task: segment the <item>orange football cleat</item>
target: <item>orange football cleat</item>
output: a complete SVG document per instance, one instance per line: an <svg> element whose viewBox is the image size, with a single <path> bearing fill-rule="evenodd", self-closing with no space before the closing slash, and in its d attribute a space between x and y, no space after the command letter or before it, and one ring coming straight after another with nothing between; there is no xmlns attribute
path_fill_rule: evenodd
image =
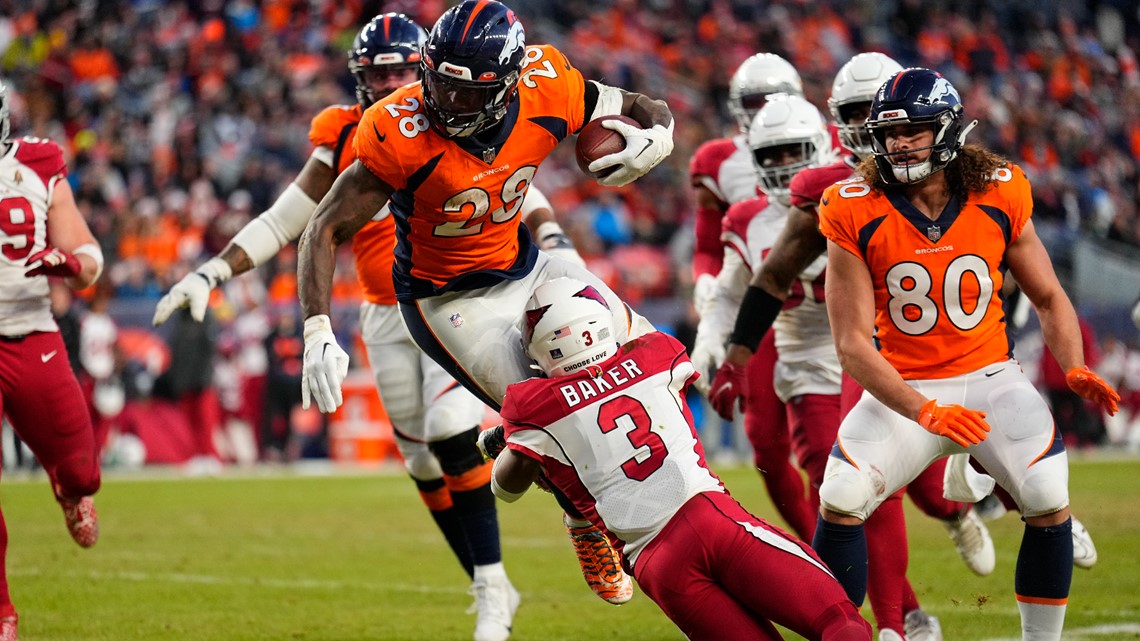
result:
<svg viewBox="0 0 1140 641"><path fill-rule="evenodd" d="M602 599L612 604L619 605L626 603L632 598L633 592L632 580L622 569L618 555L602 532L592 525L581 527L573 527L564 521L580 564L584 578L592 590Z"/></svg>

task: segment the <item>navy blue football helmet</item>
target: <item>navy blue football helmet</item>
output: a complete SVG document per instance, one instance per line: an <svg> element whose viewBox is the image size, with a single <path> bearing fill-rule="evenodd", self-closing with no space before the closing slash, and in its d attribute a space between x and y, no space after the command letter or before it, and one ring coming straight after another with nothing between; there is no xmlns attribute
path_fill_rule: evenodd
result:
<svg viewBox="0 0 1140 641"><path fill-rule="evenodd" d="M423 50L424 101L429 119L438 132L451 137L467 137L494 124L505 116L511 99L516 91L525 54L525 36L523 26L511 9L494 0L467 0L444 13L431 30Z"/></svg>
<svg viewBox="0 0 1140 641"><path fill-rule="evenodd" d="M348 66L356 81L356 97L362 108L366 108L404 83L393 80L407 75L391 73L398 71L419 70L421 58L421 49L426 39L426 31L404 14L388 13L376 16L358 33L348 54L349 60ZM378 76L370 81L369 75ZM379 83L384 89L377 89Z"/></svg>
<svg viewBox="0 0 1140 641"><path fill-rule="evenodd" d="M916 183L945 168L958 154L963 146L966 135L976 122L965 125L964 112L958 92L949 81L938 72L922 68L907 68L889 77L876 93L865 126L872 139L872 152L882 177L888 183ZM888 130L901 125L930 126L934 132L933 144L925 148L930 150L929 159L916 164L893 164L885 144ZM910 148L909 153L920 150Z"/></svg>

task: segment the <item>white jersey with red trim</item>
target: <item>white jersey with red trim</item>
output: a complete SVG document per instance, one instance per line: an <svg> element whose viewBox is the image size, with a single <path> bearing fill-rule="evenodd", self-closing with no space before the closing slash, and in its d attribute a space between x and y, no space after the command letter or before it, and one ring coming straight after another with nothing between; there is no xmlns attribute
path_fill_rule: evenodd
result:
<svg viewBox="0 0 1140 641"><path fill-rule="evenodd" d="M54 187L67 173L62 151L54 142L29 137L10 140L8 149L0 159L0 336L20 336L36 331L59 331L50 311L49 284L47 276L25 277L27 258L48 246L47 218Z"/></svg>
<svg viewBox="0 0 1140 641"><path fill-rule="evenodd" d="M670 336L655 331L627 343L611 359L567 377L531 379L510 386L501 413L509 449L539 461L547 478L573 502L589 520L603 530L632 567L639 552L662 530L676 512L692 497L703 492L724 492L723 485L707 465L683 391L697 375L681 344Z"/></svg>
<svg viewBox="0 0 1140 641"><path fill-rule="evenodd" d="M730 138L713 140L699 147L695 153L690 166L691 182L707 188L724 203L732 204L757 196L758 178L752 162L751 153L744 135L740 134Z"/></svg>
<svg viewBox="0 0 1140 641"><path fill-rule="evenodd" d="M778 396L785 402L802 394L838 394L841 380L841 370L835 350L824 298L824 280L827 261L825 255L820 255L793 282L780 313L773 324L779 361L775 384ZM738 254L751 275L758 271L786 225L789 209L779 202L756 199L739 203L728 210L723 239L728 250ZM718 278L718 285L733 283L739 288L742 279ZM742 290L735 294L742 298L744 294Z"/></svg>

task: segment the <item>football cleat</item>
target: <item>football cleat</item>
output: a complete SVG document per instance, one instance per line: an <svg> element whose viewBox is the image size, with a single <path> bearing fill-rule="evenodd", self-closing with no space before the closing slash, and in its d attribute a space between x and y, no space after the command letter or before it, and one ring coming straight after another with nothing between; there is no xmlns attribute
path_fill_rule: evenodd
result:
<svg viewBox="0 0 1140 641"><path fill-rule="evenodd" d="M467 592L476 599L467 613L476 613L476 623L473 637L475 641L507 641L511 633L513 617L520 603L520 595L505 575L496 577L475 579Z"/></svg>
<svg viewBox="0 0 1140 641"><path fill-rule="evenodd" d="M18 616L14 614L0 619L0 641L18 641Z"/></svg>
<svg viewBox="0 0 1140 641"><path fill-rule="evenodd" d="M989 494L980 501L975 504L973 510L985 521L992 521L1002 517L1007 513L1007 509L999 497L994 494Z"/></svg>
<svg viewBox="0 0 1140 641"><path fill-rule="evenodd" d="M622 569L618 555L604 535L595 526L573 527L566 522L567 530L578 558L584 578L592 590L602 599L614 605L620 605L629 601L633 594L632 580Z"/></svg>
<svg viewBox="0 0 1140 641"><path fill-rule="evenodd" d="M75 542L83 548L90 548L97 542L99 535L99 528L98 519L92 497L88 496L75 501L60 498L59 502L63 511L68 531Z"/></svg>
<svg viewBox="0 0 1140 641"><path fill-rule="evenodd" d="M1071 517L1072 527L1072 533L1074 556L1074 565L1080 568L1087 569L1091 569L1097 562L1098 558L1097 551L1088 531L1078 519Z"/></svg>
<svg viewBox="0 0 1140 641"><path fill-rule="evenodd" d="M993 572L995 565L995 554L993 542L986 526L974 511L971 509L957 519L943 521L950 537L954 542L958 553L969 569L979 576L986 576Z"/></svg>
<svg viewBox="0 0 1140 641"><path fill-rule="evenodd" d="M904 621L904 628L906 641L943 641L942 633L939 620L921 609L916 609L906 614Z"/></svg>

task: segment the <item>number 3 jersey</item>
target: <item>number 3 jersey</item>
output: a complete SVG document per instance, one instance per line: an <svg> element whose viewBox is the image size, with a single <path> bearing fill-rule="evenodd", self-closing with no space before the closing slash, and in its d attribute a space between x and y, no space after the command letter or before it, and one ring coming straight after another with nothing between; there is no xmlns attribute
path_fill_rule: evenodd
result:
<svg viewBox="0 0 1140 641"><path fill-rule="evenodd" d="M573 375L551 379L534 378L509 386L501 413L508 447L539 462L547 476L591 522L603 529L633 567L638 555L690 498L702 492L725 492L720 480L708 469L683 392L696 375L682 345L671 337L655 331L621 346L617 354L604 362Z"/></svg>
<svg viewBox="0 0 1140 641"><path fill-rule="evenodd" d="M522 202L540 164L566 135L580 131L586 116L585 80L554 46L528 47L519 84L495 140L481 142L444 137L431 127L424 109L421 83L405 86L366 110L354 141L357 158L378 177L395 189L389 204L396 221L397 243L394 273L399 300L410 300L450 290L485 287L502 278L517 278L529 271L538 254L525 230L520 230Z"/></svg>
<svg viewBox="0 0 1140 641"><path fill-rule="evenodd" d="M835 184L826 190L820 205L820 228L824 236L867 263L873 285L876 311L875 336L880 352L905 379L939 379L961 375L1013 357L1006 334L1001 295L1005 250L1019 237L1031 217L1032 203L1029 183L1021 169L1013 164L998 169L986 191L971 194L964 203L953 196L937 220L931 220L915 208L898 189L874 190L859 177Z"/></svg>
<svg viewBox="0 0 1140 641"><path fill-rule="evenodd" d="M10 139L8 150L0 159L0 336L20 336L36 331L59 331L50 311L49 285L47 276L25 277L27 258L48 246L47 217L55 184L68 175L61 148L52 141L29 138Z"/></svg>

